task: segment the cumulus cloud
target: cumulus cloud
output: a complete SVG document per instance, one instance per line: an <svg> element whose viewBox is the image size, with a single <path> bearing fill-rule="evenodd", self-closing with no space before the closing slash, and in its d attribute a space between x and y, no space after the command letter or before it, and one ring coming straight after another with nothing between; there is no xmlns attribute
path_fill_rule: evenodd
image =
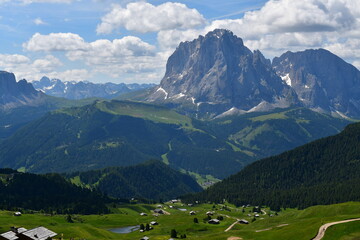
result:
<svg viewBox="0 0 360 240"><path fill-rule="evenodd" d="M26 64L30 62L30 59L27 57L23 55L16 54L10 55L12 54L0 54L0 66L11 66L19 64Z"/></svg>
<svg viewBox="0 0 360 240"><path fill-rule="evenodd" d="M127 36L120 39L115 39L111 41L106 39L100 39L93 42L86 42L83 38L76 34L70 33L52 33L48 35L43 35L36 33L29 41L23 44L24 49L28 51L41 52L47 52L58 51L63 52L69 60L82 62L91 67L91 74L102 73L114 77L119 77L125 74L144 74L149 75L149 72L157 72L163 70L166 61L161 54L157 54L155 46L149 44L134 36ZM37 64L43 66L48 72L47 66L50 68L58 64L52 59L46 58L38 61ZM66 73L70 74L71 72Z"/></svg>
<svg viewBox="0 0 360 240"><path fill-rule="evenodd" d="M101 22L97 27L97 34L108 34L121 27L131 31L135 31L143 33L150 32L156 32L161 30L178 29L185 29L199 26L205 23L204 17L195 9L189 9L185 4L168 2L155 6L146 2L135 2L127 4L126 8L123 8L119 5L114 5L112 11L107 14L103 17Z"/></svg>
<svg viewBox="0 0 360 240"><path fill-rule="evenodd" d="M89 43L85 43L84 48L68 52L67 55L70 60L75 60L84 59L90 64L107 64L117 62L124 58L132 56L137 57L141 57L152 56L154 53L155 47L147 43L136 37L128 36L121 39L116 39L112 41L107 40L103 39L99 40Z"/></svg>
<svg viewBox="0 0 360 240"><path fill-rule="evenodd" d="M39 33L35 33L29 41L23 44L24 49L31 51L61 51L82 50L86 50L87 46L83 38L76 34L70 33L51 33L48 35L42 35Z"/></svg>
<svg viewBox="0 0 360 240"><path fill-rule="evenodd" d="M48 72L53 71L58 67L63 65L63 63L57 58L51 55L48 55L44 58L35 60L32 65L35 68L40 72Z"/></svg>
<svg viewBox="0 0 360 240"><path fill-rule="evenodd" d="M64 64L57 58L51 55L48 55L43 58L38 58L33 61L28 57L23 55L15 54L0 54L0 68L6 71L14 72L19 80L23 78L30 80L38 79L46 73L53 71L58 67Z"/></svg>

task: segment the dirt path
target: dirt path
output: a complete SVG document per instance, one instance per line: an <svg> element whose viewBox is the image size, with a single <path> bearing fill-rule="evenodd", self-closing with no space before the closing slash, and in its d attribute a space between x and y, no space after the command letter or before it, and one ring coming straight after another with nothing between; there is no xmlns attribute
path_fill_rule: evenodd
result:
<svg viewBox="0 0 360 240"><path fill-rule="evenodd" d="M311 240L321 240L324 236L327 229L328 228L334 225L344 223L355 221L360 221L360 218L356 218L358 219L352 219L340 221L328 223L321 226L319 229L317 236Z"/></svg>
<svg viewBox="0 0 360 240"><path fill-rule="evenodd" d="M238 220L235 221L235 222L228 227L225 231L226 232L227 232L233 228L238 222Z"/></svg>
<svg viewBox="0 0 360 240"><path fill-rule="evenodd" d="M274 228L272 227L265 229L257 230L254 232L259 232L271 230ZM278 228L289 225L290 224L282 224L275 227L277 227Z"/></svg>
<svg viewBox="0 0 360 240"><path fill-rule="evenodd" d="M242 238L238 237L231 237L227 238L227 240L242 240Z"/></svg>

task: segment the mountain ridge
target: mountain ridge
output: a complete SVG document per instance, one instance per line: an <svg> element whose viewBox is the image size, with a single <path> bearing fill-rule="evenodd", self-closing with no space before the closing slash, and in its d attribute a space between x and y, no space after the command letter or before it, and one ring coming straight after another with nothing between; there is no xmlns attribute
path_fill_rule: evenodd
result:
<svg viewBox="0 0 360 240"><path fill-rule="evenodd" d="M304 106L318 111L343 117L360 117L360 71L355 67L329 51L324 49L310 49L305 51L293 52L288 51L279 57L274 58L272 65L278 75L282 77L296 92Z"/></svg>
<svg viewBox="0 0 360 240"><path fill-rule="evenodd" d="M136 84L138 83L131 84L119 83L119 84L107 82L108 83L95 83L84 81L74 82L76 81L62 81L59 79L50 79L45 76L38 81L33 81L32 83L34 87L38 90L43 92L51 96L65 98L75 100L94 97L110 99L118 96L122 94L128 93L153 87L156 85L154 84Z"/></svg>
<svg viewBox="0 0 360 240"><path fill-rule="evenodd" d="M40 92L35 90L32 85L25 80L24 79L17 82L13 73L6 72L4 71L0 71L0 110L4 111L23 106L27 105L30 106L35 106L40 104L45 101L45 95Z"/></svg>
<svg viewBox="0 0 360 240"><path fill-rule="evenodd" d="M230 31L222 29L217 29L190 42L182 42L173 54L169 57L166 68L166 72L159 86L148 96L147 101L158 103L179 105L183 104L183 108L187 109L188 111L206 115L207 111L213 117L227 111L233 107L247 111L261 104L267 103L272 106L277 107L287 107L298 104L296 95L290 87L283 83L280 77L273 71L269 60L266 60L260 51L251 52L248 48L244 46L242 39L237 37Z"/></svg>

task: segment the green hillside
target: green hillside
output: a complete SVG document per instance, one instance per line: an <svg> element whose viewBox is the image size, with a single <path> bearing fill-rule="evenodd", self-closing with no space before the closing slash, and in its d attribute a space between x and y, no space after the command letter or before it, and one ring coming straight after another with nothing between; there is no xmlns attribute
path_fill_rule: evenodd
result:
<svg viewBox="0 0 360 240"><path fill-rule="evenodd" d="M232 147L225 141L194 127L191 119L165 108L141 103L115 101L107 102L98 101L92 104L82 107L71 108L53 112L29 124L4 141L0 146L0 166L18 169L21 168L31 172L60 172L83 171L113 166L127 166L137 164L152 159L162 159L174 168L206 175L209 174L218 178L223 178L239 170L249 163L252 159L244 153L234 151Z"/></svg>
<svg viewBox="0 0 360 240"><path fill-rule="evenodd" d="M92 188L96 188L109 196L122 199L141 198L150 199L159 201L173 199L187 193L198 192L203 189L198 185L194 179L171 168L165 164L159 161L150 161L139 165L127 167L114 167L101 170L95 170L86 172L74 173L69 176L73 182L83 186L87 186Z"/></svg>
<svg viewBox="0 0 360 240"><path fill-rule="evenodd" d="M339 133L350 122L343 119L339 119L323 114L317 113L305 108L294 108L290 109L279 109L269 113L253 113L237 116L231 116L214 120L209 122L200 122L202 128L220 138L226 139L241 150L253 155L257 159L275 155L302 145L320 138L325 137Z"/></svg>
<svg viewBox="0 0 360 240"><path fill-rule="evenodd" d="M195 201L195 200L220 202L225 199L237 205L247 204L268 205L275 209L279 209L279 207L297 207L301 208L321 204L330 204L351 201L360 201L360 179L359 175L360 167L360 149L359 145L360 135L360 124L353 124L348 126L342 133L310 143L283 154L258 161L248 166L238 173L211 187L202 193L188 197L186 201Z"/></svg>
<svg viewBox="0 0 360 240"><path fill-rule="evenodd" d="M114 101L95 101L90 105L60 109L32 122L21 129L0 144L0 166L18 169L33 172L63 172L84 171L114 166L128 166L138 164L151 159L159 159L174 168L193 176L206 187L210 184L237 172L249 163L266 156L280 153L316 139L338 133L349 122L341 119L337 119L302 108L280 110L270 113L255 113L207 121L195 120L164 107L144 103L112 100Z"/></svg>
<svg viewBox="0 0 360 240"><path fill-rule="evenodd" d="M0 111L0 139L6 138L13 134L14 132L23 126L32 121L40 118L49 112L53 110L62 108L69 107L81 106L89 104L96 100L95 98L92 98L80 100L71 100L44 95L44 100L37 106L23 106L7 110Z"/></svg>
<svg viewBox="0 0 360 240"><path fill-rule="evenodd" d="M9 169L0 169L0 208L10 210L14 209L41 210L50 213L54 212L63 214L68 213L94 214L101 213L107 213L108 209L105 205L109 200L108 198L104 197L98 192L76 186L57 174L53 174L39 175L27 173L22 173Z"/></svg>

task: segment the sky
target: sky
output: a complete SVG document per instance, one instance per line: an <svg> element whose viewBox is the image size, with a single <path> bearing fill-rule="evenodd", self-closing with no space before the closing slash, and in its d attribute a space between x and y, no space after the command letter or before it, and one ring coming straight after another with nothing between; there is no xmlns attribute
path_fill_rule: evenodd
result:
<svg viewBox="0 0 360 240"><path fill-rule="evenodd" d="M233 0L181 0L174 2L159 0L146 1L118 0L0 0L0 70L14 72L18 80L25 78L29 81L39 80L43 76L69 81L113 82L138 83L159 83L164 74L167 59L182 41L189 41L217 28L229 29L236 35L244 40L244 44L252 50L260 50L267 58L272 59L287 51L302 51L306 49L325 48L360 69L360 0Z"/></svg>

